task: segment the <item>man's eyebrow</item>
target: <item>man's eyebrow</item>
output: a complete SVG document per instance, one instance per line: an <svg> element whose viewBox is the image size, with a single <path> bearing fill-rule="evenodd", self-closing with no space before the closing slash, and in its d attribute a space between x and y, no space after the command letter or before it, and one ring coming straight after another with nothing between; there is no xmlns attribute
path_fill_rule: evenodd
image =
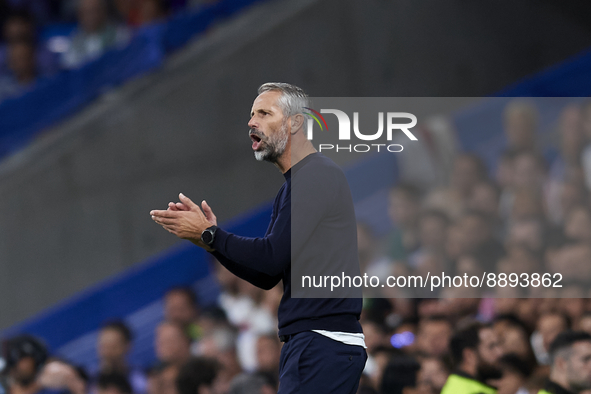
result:
<svg viewBox="0 0 591 394"><path fill-rule="evenodd" d="M271 114L273 114L273 111L270 109L260 108L255 111L251 111L250 115L251 117L253 116L255 112L259 113L263 112Z"/></svg>

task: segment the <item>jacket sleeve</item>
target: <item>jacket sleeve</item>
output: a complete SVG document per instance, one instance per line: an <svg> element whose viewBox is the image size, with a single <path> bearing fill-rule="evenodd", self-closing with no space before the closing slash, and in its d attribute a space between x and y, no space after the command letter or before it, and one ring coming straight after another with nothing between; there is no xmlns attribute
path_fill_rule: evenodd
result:
<svg viewBox="0 0 591 394"><path fill-rule="evenodd" d="M267 275L259 271L242 266L230 260L220 253L216 251L211 253L225 268L238 277L249 282L255 286L265 290L269 290L276 286L282 278L282 275L273 276Z"/></svg>

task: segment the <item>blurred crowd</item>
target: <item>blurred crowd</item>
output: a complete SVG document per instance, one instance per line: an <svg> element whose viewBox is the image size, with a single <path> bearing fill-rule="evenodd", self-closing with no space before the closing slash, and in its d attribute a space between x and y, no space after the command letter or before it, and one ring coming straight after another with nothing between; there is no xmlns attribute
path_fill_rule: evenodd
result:
<svg viewBox="0 0 591 394"><path fill-rule="evenodd" d="M438 394L450 376L471 376L497 388L499 394L535 394L545 386L551 374L573 380L564 370L578 371L578 393L591 389L591 352L586 363L557 365L558 356L569 359L562 350L576 341L591 341L591 304L589 283L591 274L591 103L574 103L565 107L547 146L541 146L539 111L531 102L516 100L507 105L502 116L507 145L493 165L470 152L453 153L444 181L430 185L407 182L399 183L390 191L388 213L394 225L390 234L377 238L370 224L358 224L358 244L362 272L380 277L443 272L453 275L560 273L562 287L498 284L481 293L465 287L443 289L422 298L409 296L406 289L384 287L365 296L361 320L369 356L358 394ZM6 343L4 377L10 394L58 393L139 394L265 394L277 392L281 345L277 335L277 310L282 294L281 284L266 292L232 275L215 260L212 267L222 290L216 306L201 307L190 288L172 288L164 298L164 320L155 331L156 364L147 371L127 363L134 334L121 321L107 322L100 331L97 346L99 364L94 371L83 371L65 360L51 358L35 339L27 336L14 338Z"/></svg>
<svg viewBox="0 0 591 394"><path fill-rule="evenodd" d="M26 91L40 78L51 76L62 70L73 69L98 58L109 49L125 46L140 27L164 21L167 17L190 7L213 3L219 0L0 0L0 101Z"/></svg>

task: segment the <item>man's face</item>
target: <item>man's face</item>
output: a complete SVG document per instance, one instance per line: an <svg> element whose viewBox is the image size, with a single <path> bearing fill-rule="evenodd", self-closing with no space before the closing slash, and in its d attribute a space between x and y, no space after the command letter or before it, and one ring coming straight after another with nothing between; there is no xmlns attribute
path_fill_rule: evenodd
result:
<svg viewBox="0 0 591 394"><path fill-rule="evenodd" d="M289 134L287 128L287 122L278 103L281 93L276 91L270 91L263 93L256 98L251 111L251 118L247 125L250 127L250 137L253 142L252 147L254 151L256 159L260 161L264 160L269 162L276 163L286 150L289 140Z"/></svg>
<svg viewBox="0 0 591 394"><path fill-rule="evenodd" d="M421 351L431 355L439 356L444 354L447 350L451 333L451 327L447 322L441 321L428 321L420 325L417 341L417 345Z"/></svg>
<svg viewBox="0 0 591 394"><path fill-rule="evenodd" d="M191 324L196 318L196 309L186 295L181 292L171 292L165 296L165 317L167 321L171 321L184 326Z"/></svg>
<svg viewBox="0 0 591 394"><path fill-rule="evenodd" d="M477 373L480 380L483 381L490 379L497 379L501 377L502 372L499 366L499 360L502 355L502 350L499 339L497 335L492 328L485 328L480 330L479 335L480 342L477 349L478 359Z"/></svg>
<svg viewBox="0 0 591 394"><path fill-rule="evenodd" d="M184 335L180 327L167 323L163 323L157 328L156 335L156 353L159 360L165 362L177 362L187 358L190 354L190 349L189 351L190 344L188 340Z"/></svg>
<svg viewBox="0 0 591 394"><path fill-rule="evenodd" d="M591 389L591 343L587 341L573 343L571 354L567 361L567 367L566 369L567 377L571 390L578 392L585 390Z"/></svg>
<svg viewBox="0 0 591 394"><path fill-rule="evenodd" d="M559 315L553 314L547 314L549 315L544 315L539 319L537 327L538 330L542 336L545 349L549 349L550 345L559 333L567 329L566 323L563 317Z"/></svg>
<svg viewBox="0 0 591 394"><path fill-rule="evenodd" d="M35 381L36 373L36 369L35 360L31 357L22 357L16 364L11 371L11 375L14 380L20 385L24 387L28 387Z"/></svg>
<svg viewBox="0 0 591 394"><path fill-rule="evenodd" d="M129 349L129 345L122 334L118 330L107 328L100 331L98 342L98 354L101 361L110 364L117 364L123 362Z"/></svg>

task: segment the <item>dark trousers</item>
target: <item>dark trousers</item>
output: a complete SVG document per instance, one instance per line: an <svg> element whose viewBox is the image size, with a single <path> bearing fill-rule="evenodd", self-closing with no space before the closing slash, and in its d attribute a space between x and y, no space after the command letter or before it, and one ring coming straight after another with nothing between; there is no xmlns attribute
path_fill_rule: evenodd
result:
<svg viewBox="0 0 591 394"><path fill-rule="evenodd" d="M280 382L278 394L294 394L298 393L305 394L355 394L367 359L367 353L362 346L348 345L311 331L306 331L294 335L284 344L281 351L280 366Z"/></svg>

